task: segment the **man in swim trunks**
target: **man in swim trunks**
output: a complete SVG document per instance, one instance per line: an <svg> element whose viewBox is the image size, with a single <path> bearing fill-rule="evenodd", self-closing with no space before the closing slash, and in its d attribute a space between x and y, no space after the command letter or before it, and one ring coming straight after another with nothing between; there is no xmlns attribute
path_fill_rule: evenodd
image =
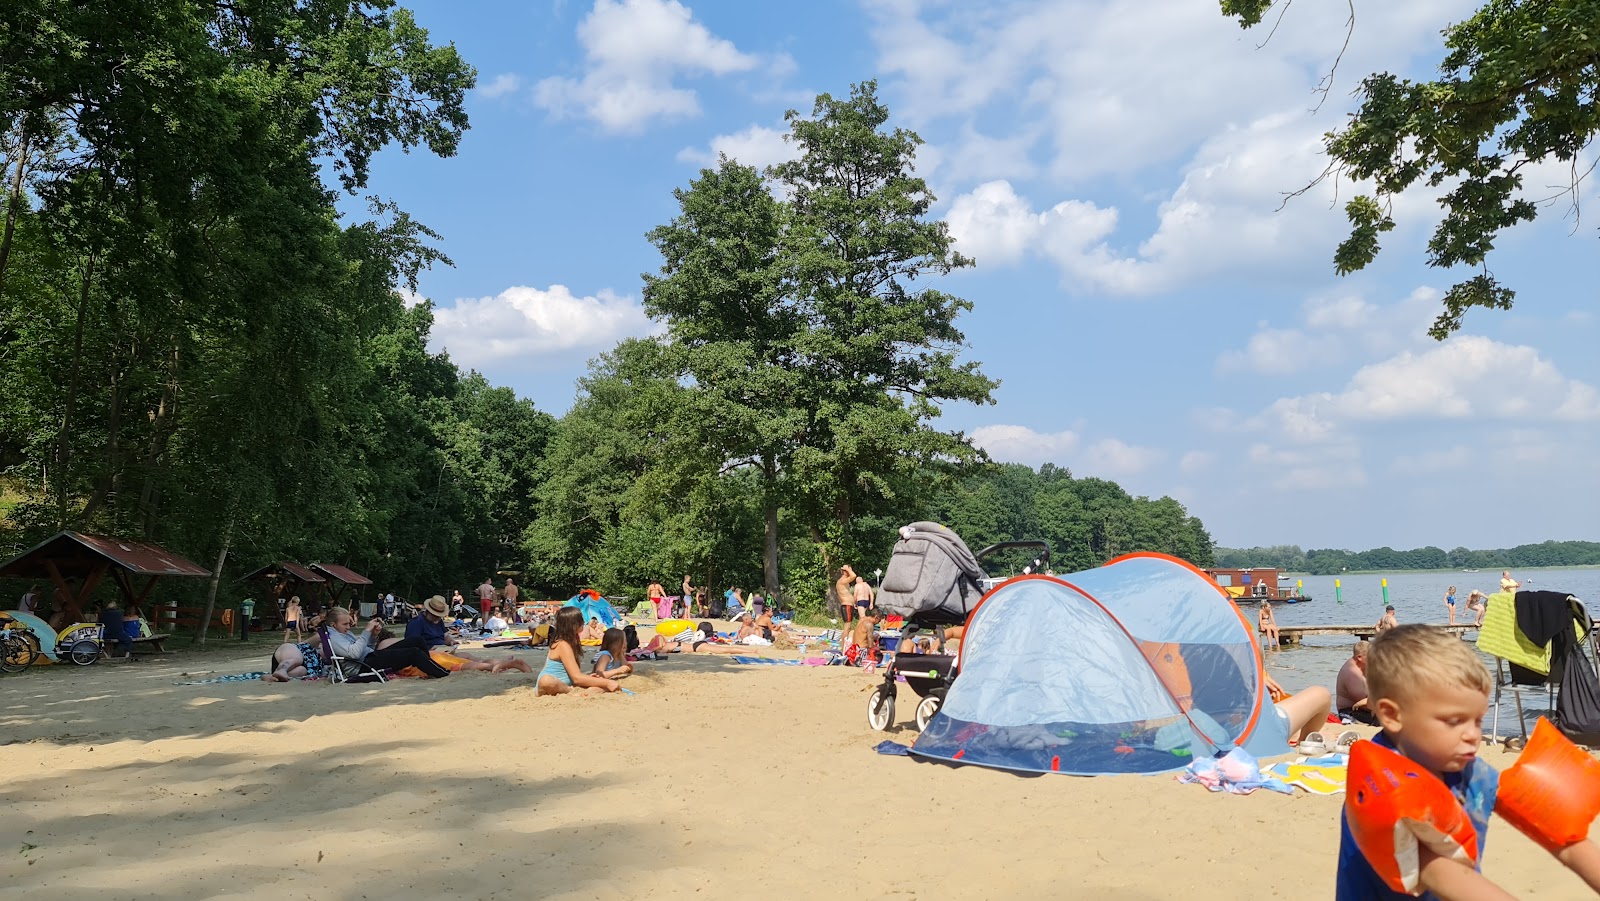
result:
<svg viewBox="0 0 1600 901"><path fill-rule="evenodd" d="M1380 634L1399 625L1394 606L1389 604L1385 609L1385 614L1378 622L1375 627L1375 632Z"/></svg>
<svg viewBox="0 0 1600 901"><path fill-rule="evenodd" d="M486 577L483 583L479 585L476 591L479 601L479 606L482 622L486 622L494 602L496 591L489 577Z"/></svg>
<svg viewBox="0 0 1600 901"><path fill-rule="evenodd" d="M1341 668L1336 679L1336 709L1339 715L1369 725L1378 725L1377 721L1369 706L1369 695L1365 675L1369 644L1366 640L1360 640L1354 646L1352 656Z"/></svg>
<svg viewBox="0 0 1600 901"><path fill-rule="evenodd" d="M873 589L869 581L863 576L857 576L854 588L854 602L858 616L864 615L866 611L873 609L875 597Z"/></svg>
<svg viewBox="0 0 1600 901"><path fill-rule="evenodd" d="M850 629L855 610L853 586L856 580L856 576L850 565L841 566L839 576L835 584L835 589L845 630Z"/></svg>

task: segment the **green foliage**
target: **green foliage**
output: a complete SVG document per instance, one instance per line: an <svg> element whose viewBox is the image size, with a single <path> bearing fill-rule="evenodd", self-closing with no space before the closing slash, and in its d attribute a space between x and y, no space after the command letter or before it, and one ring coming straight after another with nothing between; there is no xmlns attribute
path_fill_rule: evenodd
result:
<svg viewBox="0 0 1600 901"><path fill-rule="evenodd" d="M1268 566L1282 570L1332 576L1344 571L1532 568L1557 566L1600 565L1600 543L1581 541L1547 541L1542 543L1522 545L1507 549L1475 550L1459 547L1448 552L1434 546L1400 551L1385 547L1359 552L1331 549L1302 550L1297 546L1279 546L1242 549L1220 548L1216 550L1216 566L1236 568Z"/></svg>
<svg viewBox="0 0 1600 901"><path fill-rule="evenodd" d="M1467 265L1480 271L1452 286L1430 334L1440 341L1459 328L1466 312L1475 307L1508 309L1515 291L1497 282L1486 263L1500 233L1539 214L1535 201L1525 197L1522 170L1530 164L1554 161L1574 166L1566 191L1577 205L1579 155L1600 130L1600 27L1600 0L1492 0L1467 20L1444 29L1447 51L1436 80L1415 82L1382 72L1367 77L1358 92L1362 102L1345 127L1326 136L1331 173L1373 183L1377 197L1360 197L1345 207L1353 231L1334 255L1340 275L1366 267L1378 253L1377 234L1395 226L1387 211L1389 198L1419 184L1443 190L1438 199L1445 213L1427 245L1428 265L1444 269ZM1265 0L1222 0L1223 15L1238 17L1245 28L1259 23L1271 4Z"/></svg>
<svg viewBox="0 0 1600 901"><path fill-rule="evenodd" d="M953 528L974 550L999 541L1038 538L1051 542L1053 568L1060 573L1096 567L1115 557L1135 551L1157 551L1182 558L1201 566L1211 565L1212 541L1201 523L1172 498L1133 498L1114 483L1094 478L1076 479L1064 468L1046 464L1036 471L1020 464L985 465L937 500L932 508L935 519ZM1031 553L1011 561L1015 570Z"/></svg>
<svg viewBox="0 0 1600 901"><path fill-rule="evenodd" d="M5 139L6 227L0 241L0 386L9 397L0 419L0 462L22 500L9 509L7 542L18 547L62 526L147 537L230 573L280 557L346 562L401 591L514 563L551 418L426 350L430 309L405 307L395 289L443 258L431 245L439 237L391 205L374 199L370 219L342 225L318 169L326 164L348 191L364 187L371 155L391 143L451 155L467 123L461 104L476 75L449 46L434 46L409 13L389 0L259 0L201 5L175 0L112 4L22 0L0 12L0 123Z"/></svg>

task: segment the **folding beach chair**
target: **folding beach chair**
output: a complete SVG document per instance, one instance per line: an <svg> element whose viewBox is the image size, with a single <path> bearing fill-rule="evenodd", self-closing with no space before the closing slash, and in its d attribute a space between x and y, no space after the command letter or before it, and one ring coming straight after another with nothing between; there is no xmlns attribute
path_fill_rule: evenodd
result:
<svg viewBox="0 0 1600 901"><path fill-rule="evenodd" d="M1552 647L1534 645L1517 627L1514 593L1503 592L1490 595L1476 644L1479 650L1491 656L1495 663L1493 709L1490 742L1505 742L1499 731L1499 709L1502 698L1508 694L1514 702L1522 741L1526 743L1528 732L1523 702L1525 696L1541 700L1545 706L1536 712L1553 714L1557 707L1557 682L1550 679ZM1580 624L1577 637L1593 653L1597 652L1595 629L1585 630ZM1570 597L1585 624L1590 621L1579 600Z"/></svg>
<svg viewBox="0 0 1600 901"><path fill-rule="evenodd" d="M377 682L381 683L386 681L384 673L362 661L338 656L332 650L326 628L318 629L326 669L333 684ZM345 668L347 664L355 671L354 675L347 674Z"/></svg>

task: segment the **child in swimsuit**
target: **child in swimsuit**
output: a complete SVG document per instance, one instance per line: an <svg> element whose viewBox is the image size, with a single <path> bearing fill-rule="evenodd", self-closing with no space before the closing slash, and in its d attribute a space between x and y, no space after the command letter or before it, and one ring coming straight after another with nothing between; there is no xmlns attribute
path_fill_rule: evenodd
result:
<svg viewBox="0 0 1600 901"><path fill-rule="evenodd" d="M581 670L581 631L583 627L583 614L575 607L563 607L558 611L552 631L551 645L546 664L538 675L537 690L539 695L556 695L568 693L575 689L614 692L621 688L617 680L585 673Z"/></svg>
<svg viewBox="0 0 1600 901"><path fill-rule="evenodd" d="M1456 586L1450 586L1444 599L1446 603L1450 625L1454 625L1456 616Z"/></svg>
<svg viewBox="0 0 1600 901"><path fill-rule="evenodd" d="M292 634L294 642L299 642L302 637L301 630L302 609L300 600L297 595L289 600L284 614L285 622L285 628L284 643L290 643Z"/></svg>
<svg viewBox="0 0 1600 901"><path fill-rule="evenodd" d="M591 675L609 679L619 679L633 672L632 664L627 661L626 638L623 629L611 628L604 633L600 649L596 654L590 669Z"/></svg>

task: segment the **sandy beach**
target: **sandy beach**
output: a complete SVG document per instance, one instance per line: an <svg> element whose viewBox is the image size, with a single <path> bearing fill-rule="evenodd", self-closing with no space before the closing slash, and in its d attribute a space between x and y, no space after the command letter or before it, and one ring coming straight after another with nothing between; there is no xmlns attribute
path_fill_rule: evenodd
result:
<svg viewBox="0 0 1600 901"><path fill-rule="evenodd" d="M864 711L873 678L844 668L742 666L723 658L677 655L624 682L634 696L535 698L529 675L458 674L440 681L408 679L381 685L227 683L177 686L174 682L261 668L260 658L211 653L82 668L55 666L0 680L0 770L4 771L0 888L66 899L306 898L310 899L535 898L883 898L1308 899L1332 897L1340 797L1225 795L1159 777L1025 777L974 767L953 769L873 752L885 735L867 728ZM1491 832L1484 872L1520 898L1591 898L1580 882L1502 821ZM903 700L896 741L914 740ZM1501 768L1515 759L1494 747L1484 757ZM521 652L538 668L543 653Z"/></svg>

